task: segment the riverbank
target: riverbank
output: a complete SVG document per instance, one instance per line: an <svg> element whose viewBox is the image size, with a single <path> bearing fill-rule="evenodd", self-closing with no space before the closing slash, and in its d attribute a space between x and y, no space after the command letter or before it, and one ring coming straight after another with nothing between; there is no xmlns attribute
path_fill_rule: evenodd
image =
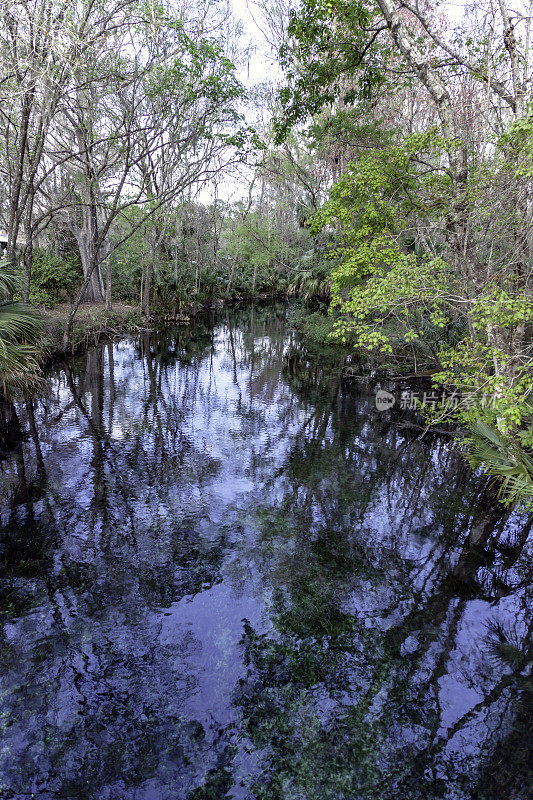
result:
<svg viewBox="0 0 533 800"><path fill-rule="evenodd" d="M429 380L439 367L436 358L431 359L428 353L423 351L423 346L419 345L419 353L412 347L406 348L404 344L395 341L392 353L376 353L358 346L347 334L346 340L342 341L334 336L335 326L339 318L328 314L323 310L312 310L306 305L295 305L290 315L290 323L297 331L308 352L320 359L342 359L345 367L345 374L360 377L371 375L375 378L390 380L418 379Z"/></svg>
<svg viewBox="0 0 533 800"><path fill-rule="evenodd" d="M114 304L112 311L108 312L104 303L87 303L80 306L75 318L69 345L66 351L63 345L63 338L71 308L66 302L49 309L37 309L43 325L43 334L40 347L39 361L44 366L60 358L82 352L89 347L98 344L103 340L138 330L143 326L140 310L137 306L120 303Z"/></svg>
<svg viewBox="0 0 533 800"><path fill-rule="evenodd" d="M104 303L85 303L80 306L76 314L68 347L64 349L63 338L71 309L68 303L58 304L52 308L36 307L44 329L38 359L42 366L46 366L58 359L82 353L89 347L97 345L106 339L111 339L125 334L151 330L167 324L187 324L190 318L204 311L219 310L229 305L245 301L240 296L234 296L225 299L217 298L203 304L191 302L179 313L162 312L152 315L148 320L143 318L139 306L123 303L113 303L112 311L108 312ZM272 301L274 297L266 295L259 295L254 299L259 302Z"/></svg>

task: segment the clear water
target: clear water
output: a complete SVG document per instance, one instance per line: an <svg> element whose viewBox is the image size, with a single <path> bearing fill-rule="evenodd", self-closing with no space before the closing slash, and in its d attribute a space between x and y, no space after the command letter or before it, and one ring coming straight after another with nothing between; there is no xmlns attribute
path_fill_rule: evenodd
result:
<svg viewBox="0 0 533 800"><path fill-rule="evenodd" d="M451 437L421 434L400 411L377 412L370 389L340 378L338 363L324 369L309 360L286 321L283 307L238 311L167 333L103 346L50 374L41 395L17 408L22 437L0 465L0 798L87 798L93 800L203 800L225 798L276 800L453 800L531 798L532 679L531 674L531 540L527 518L505 514L483 482L470 473Z"/></svg>

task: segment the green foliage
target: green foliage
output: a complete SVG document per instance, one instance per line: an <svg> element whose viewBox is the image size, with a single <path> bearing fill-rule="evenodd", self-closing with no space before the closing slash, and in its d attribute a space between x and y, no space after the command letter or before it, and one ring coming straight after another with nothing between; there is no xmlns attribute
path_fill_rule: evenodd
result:
<svg viewBox="0 0 533 800"><path fill-rule="evenodd" d="M319 311L310 312L308 306L301 304L292 307L289 319L298 332L305 348L305 366L302 372L304 377L308 375L309 369L308 358L315 361L324 369L338 368L338 362L344 360L348 354L352 354L352 344L341 344L332 337L333 325L333 320L330 316ZM294 370L294 364L291 368Z"/></svg>
<svg viewBox="0 0 533 800"><path fill-rule="evenodd" d="M383 83L384 79L376 54L376 36L368 31L376 20L375 4L361 0L303 0L296 11L291 9L288 30L288 40L281 49L280 56L286 75L287 85L279 92L284 115L273 121L277 143L283 141L292 126L319 112L328 104L340 97L344 103L349 103L357 98L363 100L370 98L375 88Z"/></svg>
<svg viewBox="0 0 533 800"><path fill-rule="evenodd" d="M0 391L6 394L13 388L26 385L35 376L38 371L35 342L41 330L40 321L32 308L20 302L2 301L0 305ZM4 262L0 261L0 297L14 294L19 288L17 274Z"/></svg>
<svg viewBox="0 0 533 800"><path fill-rule="evenodd" d="M335 334L342 342L353 341L356 346L388 356L403 347L424 348L438 370L433 379L437 385L448 384L468 396L468 401L460 404L455 416L467 425L481 417L504 433L520 428L523 419L524 403L531 386L531 357L523 354L519 361L510 347L515 331L533 322L533 305L530 297L508 281L504 285L501 270L474 289L435 247L431 250L410 235L412 228L426 228L439 222L442 212L452 204L452 189L444 170L424 168L429 157L436 162L446 145L444 140L429 132L406 137L397 144L367 151L349 165L345 173L332 189L329 199L313 221L315 231L329 227L336 232L336 242L330 253L332 288L332 313L336 314ZM504 250L494 258L506 259ZM478 172L472 180L481 178Z"/></svg>
<svg viewBox="0 0 533 800"><path fill-rule="evenodd" d="M282 243L276 232L271 230L267 222L261 219L257 213L252 212L242 224L238 225L232 230L228 230L226 234L225 251L230 260L238 259L239 265L238 280L243 288L251 288L254 272L260 276L260 281L264 280L265 274L273 263L282 256Z"/></svg>
<svg viewBox="0 0 533 800"><path fill-rule="evenodd" d="M533 167L531 166L533 159L533 103L530 102L527 109L525 116L515 119L507 131L503 133L499 140L499 145L505 152L509 161L514 168L515 177L522 177L529 178L533 177ZM512 174L511 168L509 171Z"/></svg>
<svg viewBox="0 0 533 800"><path fill-rule="evenodd" d="M147 97L156 105L160 119L181 119L186 108L195 112L200 123L197 133L198 137L217 138L235 146L244 146L248 136L255 133L246 127L242 113L238 111L236 103L243 96L244 88L236 76L235 64L225 56L223 45L214 39L203 37L195 40L187 34L181 21L177 19L174 28L174 38L178 41L181 52L178 57L163 61L147 75L146 88ZM215 114L211 113L214 108L219 111ZM203 108L203 114L197 113Z"/></svg>
<svg viewBox="0 0 533 800"><path fill-rule="evenodd" d="M508 505L524 504L533 511L533 454L529 448L525 448L521 442L506 437L482 421L475 422L469 441L468 459L473 467L483 466L490 475L497 477L501 481L500 492L501 499ZM530 423L527 433L529 440L533 432L533 423Z"/></svg>
<svg viewBox="0 0 533 800"><path fill-rule="evenodd" d="M453 271L440 257L414 251L409 247L407 234L412 212L430 217L440 205L436 179L422 177L416 167L416 156L430 147L436 149L440 143L433 133L408 137L399 145L365 152L357 161L351 163L345 173L332 189L329 199L313 220L313 228L317 231L328 226L337 231L337 241L329 255L332 265L332 308L340 310L343 315L336 327L339 338L345 341L349 332L359 346L385 353L392 352L390 322L402 323L404 343L411 343L421 336L422 318L427 318L434 327L444 329L451 323L448 298L455 291Z"/></svg>
<svg viewBox="0 0 533 800"><path fill-rule="evenodd" d="M316 299L325 302L330 300L330 282L327 263L319 250L313 248L304 252L289 278L287 291L288 295L301 297L307 302Z"/></svg>
<svg viewBox="0 0 533 800"><path fill-rule="evenodd" d="M130 300L137 301L139 297L143 261L146 257L145 227L138 227L126 240L123 244L114 251L111 260L111 265L114 296L123 300ZM128 209L128 214L124 216L132 226L137 222L136 209ZM117 235L121 236L121 230Z"/></svg>
<svg viewBox="0 0 533 800"><path fill-rule="evenodd" d="M439 353L441 369L433 375L434 382L454 387L461 395L461 401L455 414L457 419L468 426L474 424L481 416L487 424L496 425L502 434L520 433L520 428L527 419L528 410L527 399L530 393L532 383L530 362L515 372L513 365L515 359L499 348L488 343L467 336L455 347L442 347ZM500 371L495 370L495 362L499 365Z"/></svg>
<svg viewBox="0 0 533 800"><path fill-rule="evenodd" d="M255 211L248 213L243 221L225 231L224 238L223 256L227 262L227 269L232 269L232 264L236 265L234 284L236 290L245 295L256 293L270 294L288 291L291 271L294 263L298 260L303 248L308 241L307 233L303 232L298 236L293 232L290 236L284 235L275 222Z"/></svg>
<svg viewBox="0 0 533 800"><path fill-rule="evenodd" d="M30 291L30 300L32 304L50 307L62 301L72 300L81 282L82 274L79 257L75 255L60 256L52 250L34 249Z"/></svg>

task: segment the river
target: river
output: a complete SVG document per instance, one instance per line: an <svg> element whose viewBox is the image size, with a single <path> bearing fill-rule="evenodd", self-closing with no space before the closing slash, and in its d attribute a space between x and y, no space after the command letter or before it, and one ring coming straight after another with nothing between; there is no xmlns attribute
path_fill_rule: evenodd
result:
<svg viewBox="0 0 533 800"><path fill-rule="evenodd" d="M103 345L51 371L39 395L16 406L21 434L0 467L0 798L125 800L523 800L530 797L533 680L531 674L532 539L528 519L499 507L488 484L470 472L452 436L422 432L400 408L377 412L372 388L310 359L288 323L284 306L239 309L180 328Z"/></svg>

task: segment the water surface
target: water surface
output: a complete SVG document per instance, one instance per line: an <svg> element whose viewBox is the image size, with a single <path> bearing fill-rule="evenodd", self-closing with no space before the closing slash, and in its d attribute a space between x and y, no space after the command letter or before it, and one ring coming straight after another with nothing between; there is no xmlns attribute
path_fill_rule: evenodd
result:
<svg viewBox="0 0 533 800"><path fill-rule="evenodd" d="M279 307L236 311L182 329L101 346L50 374L41 395L16 407L23 437L0 466L0 798L86 798L90 800L393 800L524 800L531 797L531 563L532 547L527 518L504 512L483 480L471 474L451 436L424 435L402 411L377 412L369 388L341 377L339 363L324 369L308 358Z"/></svg>

